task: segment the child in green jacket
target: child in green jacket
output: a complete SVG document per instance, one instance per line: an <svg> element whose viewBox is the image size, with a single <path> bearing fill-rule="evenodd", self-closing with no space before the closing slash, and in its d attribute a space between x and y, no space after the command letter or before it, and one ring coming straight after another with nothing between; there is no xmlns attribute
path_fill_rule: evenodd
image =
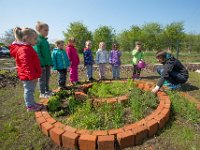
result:
<svg viewBox="0 0 200 150"><path fill-rule="evenodd" d="M142 43L138 41L136 42L135 43L135 48L132 52L133 58L132 62L133 66L133 74L132 78L135 79L139 79L141 71L141 67L140 69L137 65L139 61L143 59L144 55L142 51Z"/></svg>
<svg viewBox="0 0 200 150"><path fill-rule="evenodd" d="M52 91L50 91L49 86L50 72L52 64L53 65L51 57L50 47L48 42L47 40L47 36L49 31L49 27L46 23L38 22L37 21L36 28L36 29L39 35L38 36L38 40L37 45L36 45L33 47L36 51L39 57L41 66L42 68L42 74L39 80L40 98L47 98L52 95Z"/></svg>

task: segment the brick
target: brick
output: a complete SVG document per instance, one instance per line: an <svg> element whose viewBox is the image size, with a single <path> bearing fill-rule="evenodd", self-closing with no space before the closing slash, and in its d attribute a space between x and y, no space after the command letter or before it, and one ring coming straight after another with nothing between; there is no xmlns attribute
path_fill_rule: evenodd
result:
<svg viewBox="0 0 200 150"><path fill-rule="evenodd" d="M153 119L147 122L148 133L148 136L151 137L158 131L158 124L157 120Z"/></svg>
<svg viewBox="0 0 200 150"><path fill-rule="evenodd" d="M126 131L134 129L136 127L136 123L128 125L126 125L122 128Z"/></svg>
<svg viewBox="0 0 200 150"><path fill-rule="evenodd" d="M70 126L65 126L64 129L66 131L72 132L76 132L77 130L77 129Z"/></svg>
<svg viewBox="0 0 200 150"><path fill-rule="evenodd" d="M107 98L106 102L112 104L117 102L117 99L115 98Z"/></svg>
<svg viewBox="0 0 200 150"><path fill-rule="evenodd" d="M124 95L125 96L121 96L117 98L117 101L120 103L126 103L128 100L128 96Z"/></svg>
<svg viewBox="0 0 200 150"><path fill-rule="evenodd" d="M92 133L92 135L103 136L104 135L108 135L108 131L106 130L94 130Z"/></svg>
<svg viewBox="0 0 200 150"><path fill-rule="evenodd" d="M50 130L50 135L51 139L55 142L54 143L60 146L62 146L62 138L61 137L64 132L64 130L56 127L54 127L54 128Z"/></svg>
<svg viewBox="0 0 200 150"><path fill-rule="evenodd" d="M62 129L66 126L60 122L57 122L53 124L54 126Z"/></svg>
<svg viewBox="0 0 200 150"><path fill-rule="evenodd" d="M52 118L49 114L50 113L43 113L43 116L45 119Z"/></svg>
<svg viewBox="0 0 200 150"><path fill-rule="evenodd" d="M115 149L114 145L115 147L114 142L115 142L114 135L107 135L105 136L98 136L98 143L97 141L98 146L98 150L114 150Z"/></svg>
<svg viewBox="0 0 200 150"><path fill-rule="evenodd" d="M42 117L42 115L41 111L37 111L39 112L35 112L35 116L36 118L41 117Z"/></svg>
<svg viewBox="0 0 200 150"><path fill-rule="evenodd" d="M81 130L77 130L76 133L79 134L91 134L91 131L83 129Z"/></svg>
<svg viewBox="0 0 200 150"><path fill-rule="evenodd" d="M79 140L78 139L79 146L79 150L96 150L96 146L97 136L93 135L85 134L81 134Z"/></svg>
<svg viewBox="0 0 200 150"><path fill-rule="evenodd" d="M53 124L57 122L56 120L51 117L46 119L48 123L49 122L51 124Z"/></svg>
<svg viewBox="0 0 200 150"><path fill-rule="evenodd" d="M137 86L139 87L137 88L143 89L144 88L144 84L143 83L139 83Z"/></svg>
<svg viewBox="0 0 200 150"><path fill-rule="evenodd" d="M156 116L155 117L155 121L156 119L159 124L159 129L162 129L164 126L166 122L165 115L161 114L160 114Z"/></svg>
<svg viewBox="0 0 200 150"><path fill-rule="evenodd" d="M165 121L167 122L169 120L170 110L171 109L164 108L161 113L164 115L165 115Z"/></svg>
<svg viewBox="0 0 200 150"><path fill-rule="evenodd" d="M108 134L111 135L116 135L116 134L124 132L125 131L121 128L117 128L119 129L113 129L108 131Z"/></svg>
<svg viewBox="0 0 200 150"><path fill-rule="evenodd" d="M74 149L72 150L78 149L78 139L79 135L73 132L70 132L68 131L63 134L62 135L62 141L63 147L67 148L68 149Z"/></svg>
<svg viewBox="0 0 200 150"><path fill-rule="evenodd" d="M44 134L48 136L50 136L50 131L54 126L47 122L45 122L41 124L41 129Z"/></svg>
<svg viewBox="0 0 200 150"><path fill-rule="evenodd" d="M37 119L36 117L36 122L37 122L40 128L41 128L41 124L47 121L45 119L44 117L38 117Z"/></svg>
<svg viewBox="0 0 200 150"><path fill-rule="evenodd" d="M136 145L135 144L135 136L133 132L131 131L124 131L126 132L118 133L117 136L117 141L120 148L121 149L132 146Z"/></svg>
<svg viewBox="0 0 200 150"><path fill-rule="evenodd" d="M144 139L146 139L148 134L147 127L145 126L141 126L137 125L137 128L133 129L132 131L135 135L135 145L138 145L143 143Z"/></svg>

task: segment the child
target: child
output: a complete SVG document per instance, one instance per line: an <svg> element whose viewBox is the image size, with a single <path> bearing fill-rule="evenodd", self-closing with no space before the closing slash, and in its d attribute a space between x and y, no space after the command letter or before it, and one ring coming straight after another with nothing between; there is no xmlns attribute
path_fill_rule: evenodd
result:
<svg viewBox="0 0 200 150"><path fill-rule="evenodd" d="M76 48L74 47L75 41L75 39L73 38L69 38L67 47L66 48L66 52L67 52L70 63L70 81L72 85L75 85L79 83L78 78L78 66L80 62L78 54Z"/></svg>
<svg viewBox="0 0 200 150"><path fill-rule="evenodd" d="M133 74L132 78L135 79L140 79L141 68L138 68L137 65L139 61L143 59L144 55L142 51L142 45L141 47L142 43L138 41L136 41L135 44L135 48L132 52L133 58L132 62L133 64Z"/></svg>
<svg viewBox="0 0 200 150"><path fill-rule="evenodd" d="M162 76L161 77L156 86L152 91L153 93L157 93L160 88L164 85L168 86L171 89L176 89L180 87L180 84L184 83L188 80L189 74L188 76L188 72L186 69L182 64L180 61L175 58L170 54L164 51L158 51L156 55L156 59L161 63L164 65L162 67L157 69L158 73Z"/></svg>
<svg viewBox="0 0 200 150"><path fill-rule="evenodd" d="M67 69L69 67L70 63L67 55L65 50L64 49L64 41L60 40L59 40L55 42L56 48L53 49L52 56L53 66L53 70L57 70L59 74L58 84L61 90L62 89L67 89L66 85L66 81Z"/></svg>
<svg viewBox="0 0 200 150"><path fill-rule="evenodd" d="M115 43L112 45L112 49L110 53L109 62L112 66L113 79L120 79L120 68L121 62L120 58L121 56L121 52L118 50L119 46L117 43Z"/></svg>
<svg viewBox="0 0 200 150"><path fill-rule="evenodd" d="M47 98L52 95L52 91L49 90L49 86L50 72L51 66L53 65L51 57L50 47L48 42L47 40L47 36L49 31L49 27L46 23L38 22L37 21L36 28L37 32L39 33L38 38L37 46L36 44L34 47L39 57L41 66L42 68L42 74L39 80L40 98Z"/></svg>
<svg viewBox="0 0 200 150"><path fill-rule="evenodd" d="M28 112L31 111L37 111L41 109L42 105L41 104L37 104L34 100L34 96L35 88L37 83L37 79L41 76L41 71L40 62L37 54L32 47L32 46L36 44L37 38L37 34L33 29L27 28L22 29L18 27L17 27L13 30L16 41L11 44L9 48L10 48L10 52L11 56L15 58L18 76L22 82L24 87L24 98L26 107Z"/></svg>
<svg viewBox="0 0 200 150"><path fill-rule="evenodd" d="M109 60L108 52L105 48L106 46L104 42L100 42L98 51L96 53L96 62L98 66L99 64L99 72L100 80L104 80L105 78L105 67Z"/></svg>
<svg viewBox="0 0 200 150"><path fill-rule="evenodd" d="M94 62L92 53L91 48L92 44L91 46L91 41L89 40L87 41L86 41L84 50L83 54L84 58L84 65L86 66L87 72L87 76L89 81L93 81L94 80L93 77L93 64Z"/></svg>

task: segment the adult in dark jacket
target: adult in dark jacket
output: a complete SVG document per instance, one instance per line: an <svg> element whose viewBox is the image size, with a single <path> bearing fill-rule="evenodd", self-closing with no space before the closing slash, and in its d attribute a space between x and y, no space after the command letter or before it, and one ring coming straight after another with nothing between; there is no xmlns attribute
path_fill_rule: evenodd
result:
<svg viewBox="0 0 200 150"><path fill-rule="evenodd" d="M159 89L164 85L168 86L171 89L175 89L179 88L181 84L186 82L188 79L189 75L187 70L181 62L170 54L164 51L160 51L156 53L156 58L162 65L163 63L163 66L158 68L157 71L161 76L156 86L152 91L154 93L158 92Z"/></svg>

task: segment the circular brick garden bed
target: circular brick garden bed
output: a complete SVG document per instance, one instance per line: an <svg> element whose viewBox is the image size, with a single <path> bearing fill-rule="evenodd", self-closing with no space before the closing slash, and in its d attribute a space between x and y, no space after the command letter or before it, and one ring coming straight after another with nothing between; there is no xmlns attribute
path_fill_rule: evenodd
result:
<svg viewBox="0 0 200 150"><path fill-rule="evenodd" d="M132 146L142 144L144 140L148 138L153 136L158 130L163 128L169 118L170 110L171 103L169 98L165 93L160 91L156 94L159 100L159 104L157 108L149 115L137 122L130 124L128 124L122 127L117 129L105 130L96 130L92 131L83 129L78 129L61 123L57 121L49 115L48 111L45 109L35 113L36 120L39 126L43 133L51 138L57 145L62 146L66 148L73 149L77 148L81 150L96 150L94 149L103 150L113 150L118 148L121 149ZM129 98L126 96L120 96L116 98L100 99L95 99L95 103L96 102L106 101L108 103L124 102ZM153 83L149 83L141 81L136 83L138 88L143 89L141 90L147 91L151 90L154 85ZM75 96L80 97L88 96L81 91L79 92L75 92ZM42 99L41 102L42 104L47 105L49 99ZM93 85L92 84L84 85L84 90L86 90Z"/></svg>

